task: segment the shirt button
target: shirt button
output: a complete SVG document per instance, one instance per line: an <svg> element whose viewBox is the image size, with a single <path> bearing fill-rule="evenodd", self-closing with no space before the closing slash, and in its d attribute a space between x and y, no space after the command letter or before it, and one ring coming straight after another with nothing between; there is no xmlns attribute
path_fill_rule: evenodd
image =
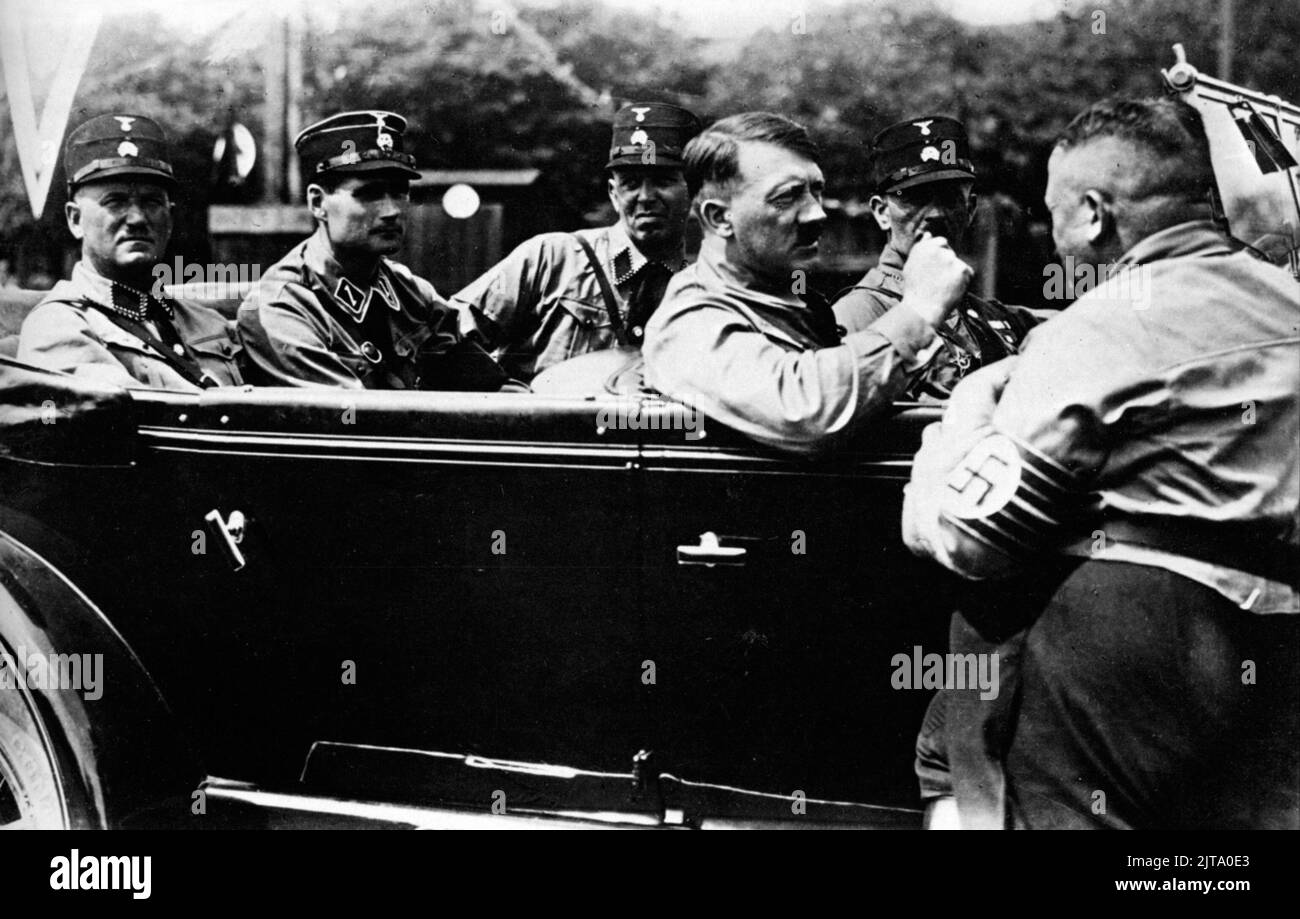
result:
<svg viewBox="0 0 1300 919"><path fill-rule="evenodd" d="M185 351L183 345L179 343L173 345L172 349L174 353L178 356L185 356Z"/></svg>
<svg viewBox="0 0 1300 919"><path fill-rule="evenodd" d="M643 327L639 325L633 327L631 331L633 336L640 338L644 333Z"/></svg>

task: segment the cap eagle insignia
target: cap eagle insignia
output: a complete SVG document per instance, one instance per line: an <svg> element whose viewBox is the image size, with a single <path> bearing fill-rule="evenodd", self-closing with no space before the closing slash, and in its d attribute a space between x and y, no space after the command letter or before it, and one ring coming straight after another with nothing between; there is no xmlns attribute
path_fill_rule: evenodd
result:
<svg viewBox="0 0 1300 919"><path fill-rule="evenodd" d="M387 133L386 129L385 114L376 112L375 114L377 121L377 135L376 142L378 149L387 152L391 152L394 146L394 142L391 134Z"/></svg>

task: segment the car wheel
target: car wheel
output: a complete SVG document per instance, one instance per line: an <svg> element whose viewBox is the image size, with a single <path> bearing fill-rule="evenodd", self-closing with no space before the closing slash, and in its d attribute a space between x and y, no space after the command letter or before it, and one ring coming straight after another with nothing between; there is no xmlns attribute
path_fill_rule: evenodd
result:
<svg viewBox="0 0 1300 919"><path fill-rule="evenodd" d="M0 686L0 829L57 829L70 827L68 799L62 786L58 761L47 733L33 711L25 690L10 686Z"/></svg>

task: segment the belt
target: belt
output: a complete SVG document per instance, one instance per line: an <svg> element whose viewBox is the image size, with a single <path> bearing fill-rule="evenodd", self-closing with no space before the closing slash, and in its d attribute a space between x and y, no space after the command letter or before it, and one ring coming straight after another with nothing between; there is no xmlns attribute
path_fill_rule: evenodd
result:
<svg viewBox="0 0 1300 919"><path fill-rule="evenodd" d="M1127 518L1106 518L1096 527L1116 542L1140 546L1246 572L1300 589L1300 547L1259 533L1257 525L1160 517L1158 521Z"/></svg>

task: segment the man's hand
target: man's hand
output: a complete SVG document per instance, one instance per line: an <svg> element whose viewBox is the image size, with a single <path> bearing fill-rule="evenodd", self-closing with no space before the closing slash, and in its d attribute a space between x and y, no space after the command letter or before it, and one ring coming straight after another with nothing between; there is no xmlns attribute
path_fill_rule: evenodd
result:
<svg viewBox="0 0 1300 919"><path fill-rule="evenodd" d="M1018 360L1013 356L982 368L963 379L953 392L941 423L931 424L924 429L921 448L914 457L911 480L906 487L902 519L903 541L915 555L931 558L953 571L966 576L953 554L965 537L947 529L940 519L947 479L959 462L982 440L994 431L991 422L999 399Z"/></svg>
<svg viewBox="0 0 1300 919"><path fill-rule="evenodd" d="M964 294L973 274L972 269L956 255L945 238L932 236L925 232L913 247L904 266L904 284L903 301L933 327L939 327Z"/></svg>

